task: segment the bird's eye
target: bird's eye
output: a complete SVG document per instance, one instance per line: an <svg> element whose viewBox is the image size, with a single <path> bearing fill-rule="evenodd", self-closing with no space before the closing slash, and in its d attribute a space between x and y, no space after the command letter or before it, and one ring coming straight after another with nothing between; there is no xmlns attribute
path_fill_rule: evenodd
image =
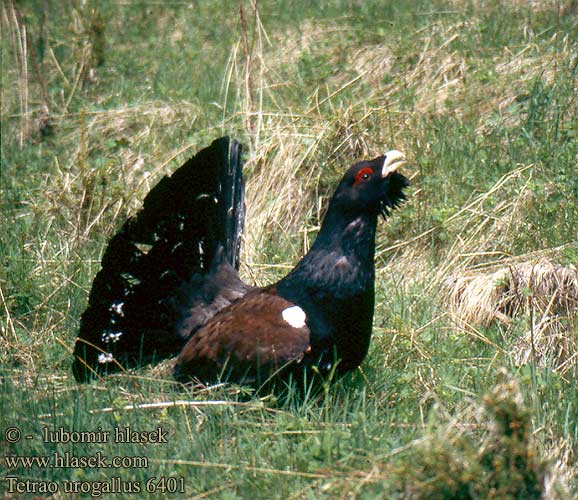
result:
<svg viewBox="0 0 578 500"><path fill-rule="evenodd" d="M371 168L367 167L362 169L356 174L354 184L356 185L360 183L361 182L366 181L370 179L373 172Z"/></svg>

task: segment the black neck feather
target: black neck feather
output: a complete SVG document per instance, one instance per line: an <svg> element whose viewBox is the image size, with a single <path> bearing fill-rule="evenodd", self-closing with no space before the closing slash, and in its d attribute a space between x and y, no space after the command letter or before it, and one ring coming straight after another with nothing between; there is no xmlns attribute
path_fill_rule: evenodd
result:
<svg viewBox="0 0 578 500"><path fill-rule="evenodd" d="M330 291L338 296L353 294L357 295L369 289L373 292L375 240L377 214L349 212L332 203L327 213L317 237L309 252L305 255L289 275L279 282L278 287L282 290L303 286Z"/></svg>

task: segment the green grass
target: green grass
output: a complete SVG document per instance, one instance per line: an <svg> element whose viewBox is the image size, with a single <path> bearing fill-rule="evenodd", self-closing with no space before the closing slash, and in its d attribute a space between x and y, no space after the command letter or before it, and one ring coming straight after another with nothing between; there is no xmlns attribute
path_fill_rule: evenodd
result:
<svg viewBox="0 0 578 500"><path fill-rule="evenodd" d="M115 476L144 488L151 477L183 477L185 492L113 493L108 498L514 498L571 498L578 495L578 338L575 296L562 301L562 275L578 263L577 74L578 32L571 2L541 2L528 8L522 2L336 1L326 2L259 2L259 23L250 2L243 2L244 30L237 2L23 2L2 4L2 36L0 307L2 346L0 350L0 474L5 495L9 476L36 481L55 481L61 491L49 498L71 498L63 490L67 480L94 487ZM413 185L409 201L381 227L378 240L375 329L370 353L360 370L332 384L304 394L291 388L256 394L235 385L186 390L171 381L169 363L78 387L70 373L71 351L91 284L107 241L160 177L225 131L246 144L247 215L242 272L247 281L267 284L284 275L311 244L332 189L347 165L393 148L407 152ZM148 468L101 469L9 468L5 456L93 455L99 451L108 457L145 456ZM127 425L139 431L161 427L168 432L167 444L85 443L43 443L42 429L113 431ZM489 304L486 292L505 283L514 288L520 309L505 320L493 312L489 321L480 311ZM546 263L554 269L538 286L527 281L514 287L515 274L501 275L499 270L524 269ZM455 285L473 278L482 284L472 306ZM8 444L4 429L16 426L34 438ZM29 43L25 56L19 39L26 25Z"/></svg>

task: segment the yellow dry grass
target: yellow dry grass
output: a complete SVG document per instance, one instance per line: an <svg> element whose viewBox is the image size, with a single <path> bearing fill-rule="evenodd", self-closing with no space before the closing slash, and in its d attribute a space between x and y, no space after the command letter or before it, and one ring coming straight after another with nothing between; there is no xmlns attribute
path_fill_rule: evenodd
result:
<svg viewBox="0 0 578 500"><path fill-rule="evenodd" d="M554 370L563 374L578 365L578 272L574 266L559 266L547 260L511 264L490 273L486 273L455 276L448 287L447 298L451 313L468 325L487 325L496 321L508 326L514 318L523 315L529 318L527 333L515 341L511 354L515 364L525 364L532 361L541 366L551 365Z"/></svg>

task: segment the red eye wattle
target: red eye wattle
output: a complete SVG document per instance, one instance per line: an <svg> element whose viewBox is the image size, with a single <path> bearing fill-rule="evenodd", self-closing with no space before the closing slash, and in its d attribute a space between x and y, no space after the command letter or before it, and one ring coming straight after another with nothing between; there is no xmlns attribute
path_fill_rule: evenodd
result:
<svg viewBox="0 0 578 500"><path fill-rule="evenodd" d="M369 167L365 167L360 170L355 176L354 185L356 185L363 181L366 181L370 179L372 174L373 174L373 170Z"/></svg>

